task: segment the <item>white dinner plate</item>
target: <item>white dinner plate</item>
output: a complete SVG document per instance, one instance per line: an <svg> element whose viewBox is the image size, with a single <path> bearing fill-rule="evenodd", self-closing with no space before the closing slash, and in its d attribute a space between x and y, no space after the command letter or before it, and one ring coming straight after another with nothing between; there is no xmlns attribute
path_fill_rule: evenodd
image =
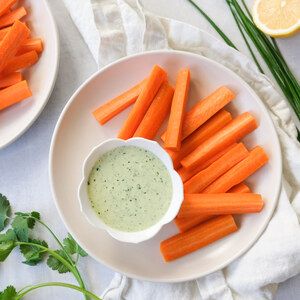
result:
<svg viewBox="0 0 300 300"><path fill-rule="evenodd" d="M40 37L43 41L44 45L44 49L38 62L33 66L24 72L24 77L28 82L33 94L33 96L0 112L0 149L14 141L24 133L33 123L42 111L48 100L53 89L58 69L59 55L59 43L57 29L52 15L46 0L24 0L18 6L22 5L27 9L28 15L23 19L28 25L32 32L32 37Z"/></svg>
<svg viewBox="0 0 300 300"><path fill-rule="evenodd" d="M61 114L53 136L50 152L50 178L55 202L63 220L69 231L86 251L97 260L115 270L131 277L150 281L169 282L176 282L190 280L210 273L224 267L249 249L259 237L266 227L276 206L281 184L281 154L277 136L273 124L267 111L263 104L250 87L240 78L225 67L206 58L193 54L175 51L155 51L136 55L122 59L102 69L83 84L71 98ZM189 99L191 104L212 92L221 85L227 85L237 93L237 97L228 108L234 115L246 111L251 112L256 118L260 126L257 130L244 139L245 144L250 148L261 144L269 156L269 163L246 181L254 192L262 194L266 205L260 214L251 214L236 218L240 229L235 233L204 248L171 263L164 263L159 250L159 242L177 232L175 225L171 223L165 226L154 238L139 244L128 244L116 241L103 231L92 226L81 213L77 196L77 191L82 175L82 169L83 161L93 147L108 138L115 137L129 110L125 111L104 126L100 126L95 120L91 114L94 109L107 100L119 94L147 76L154 64L159 64L168 71L170 82L174 83L179 68L188 66L191 71L191 89Z"/></svg>

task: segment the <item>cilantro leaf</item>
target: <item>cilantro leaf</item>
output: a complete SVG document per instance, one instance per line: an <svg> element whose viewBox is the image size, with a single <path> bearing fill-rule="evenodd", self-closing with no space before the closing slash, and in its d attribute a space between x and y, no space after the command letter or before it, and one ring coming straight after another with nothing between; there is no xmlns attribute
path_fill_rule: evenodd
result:
<svg viewBox="0 0 300 300"><path fill-rule="evenodd" d="M16 237L14 231L11 229L10 229L4 234L0 234L0 262L3 262L8 257L11 252L15 247L15 243Z"/></svg>
<svg viewBox="0 0 300 300"><path fill-rule="evenodd" d="M87 254L78 244L70 234L68 234L68 237L63 240L64 247L65 251L71 255L75 254L76 253L83 257L87 256Z"/></svg>
<svg viewBox="0 0 300 300"><path fill-rule="evenodd" d="M10 208L10 204L6 197L0 193L0 232L4 229L8 219L8 217L10 214L11 209Z"/></svg>
<svg viewBox="0 0 300 300"><path fill-rule="evenodd" d="M26 260L22 262L24 263L31 266L34 266L43 260L44 256L47 254L47 250L44 250L36 246L32 245L20 245L20 250ZM27 240L31 243L37 244L43 246L47 248L48 246L46 242L44 241L32 239Z"/></svg>
<svg viewBox="0 0 300 300"><path fill-rule="evenodd" d="M14 214L21 217L25 217L23 218L27 219L28 227L31 229L33 229L34 226L36 221L35 219L41 220L40 219L40 213L39 213L35 211L34 211L30 213L17 212Z"/></svg>
<svg viewBox="0 0 300 300"><path fill-rule="evenodd" d="M23 242L28 242L29 231L29 227L27 217L19 215L17 215L14 219L12 223L12 227L18 239L19 240Z"/></svg>
<svg viewBox="0 0 300 300"><path fill-rule="evenodd" d="M4 291L0 293L0 300L12 300L16 299L17 293L16 289L12 286L8 286Z"/></svg>
<svg viewBox="0 0 300 300"><path fill-rule="evenodd" d="M3 262L8 257L11 252L15 247L15 242L13 241L5 241L0 243L0 262Z"/></svg>
<svg viewBox="0 0 300 300"><path fill-rule="evenodd" d="M70 272L70 270L61 262L54 257L55 256L49 255L48 259L47 260L47 265L53 270L57 270L60 274ZM65 259L68 260L68 258L63 250L56 250L55 252Z"/></svg>

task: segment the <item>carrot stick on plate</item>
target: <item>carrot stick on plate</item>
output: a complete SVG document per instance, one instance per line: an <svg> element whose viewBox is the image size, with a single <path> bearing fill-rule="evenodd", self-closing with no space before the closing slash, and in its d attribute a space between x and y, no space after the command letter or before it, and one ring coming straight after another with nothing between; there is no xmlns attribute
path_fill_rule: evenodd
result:
<svg viewBox="0 0 300 300"><path fill-rule="evenodd" d="M199 193L213 182L218 178L229 170L235 165L244 159L249 153L245 146L241 143L239 143L214 162L208 167L198 173L184 183L184 192L190 194L195 193Z"/></svg>
<svg viewBox="0 0 300 300"><path fill-rule="evenodd" d="M268 162L268 157L263 149L259 146L258 146L251 150L248 156L237 164L202 191L204 193L224 193L236 185L240 183L246 179L264 165Z"/></svg>
<svg viewBox="0 0 300 300"><path fill-rule="evenodd" d="M0 28L2 28L11 25L16 21L21 19L22 18L27 15L27 12L25 8L24 7L20 7L16 9L8 12L0 17Z"/></svg>
<svg viewBox="0 0 300 300"><path fill-rule="evenodd" d="M26 81L24 80L0 91L0 111L8 107L25 99L31 96L32 96L32 94L28 86Z"/></svg>
<svg viewBox="0 0 300 300"><path fill-rule="evenodd" d="M17 53L17 55L23 54L32 51L36 51L37 53L41 53L43 50L43 43L41 39L39 38L30 38L32 39L27 39L20 47L20 48Z"/></svg>
<svg viewBox="0 0 300 300"><path fill-rule="evenodd" d="M257 124L253 116L249 113L245 112L234 119L227 125L200 145L191 153L182 160L181 161L182 166L186 168L193 168L207 160L226 147L239 140L257 128Z"/></svg>
<svg viewBox="0 0 300 300"><path fill-rule="evenodd" d="M7 33L11 28L11 26L9 27L5 27L7 28L0 29L0 42L2 40Z"/></svg>
<svg viewBox="0 0 300 300"><path fill-rule="evenodd" d="M226 105L234 99L235 95L230 89L223 85L214 92L205 98L201 100L195 105L193 106L191 110L186 113L183 123L182 134L182 140L188 136L203 124ZM161 138L164 141L166 137L164 132Z"/></svg>
<svg viewBox="0 0 300 300"><path fill-rule="evenodd" d="M228 147L224 148L223 150L219 152L209 159L204 162L200 164L196 167L192 169L188 169L183 167L179 168L177 171L181 178L183 182L184 183L201 171L205 169L221 157L226 153L237 145L237 143L234 143Z"/></svg>
<svg viewBox="0 0 300 300"><path fill-rule="evenodd" d="M186 69L181 69L178 73L176 83L175 90L172 102L171 110L170 114L164 143L164 147L167 149L178 151L181 146L183 121L185 116L185 112L188 95L190 83L190 72L188 68L184 68Z"/></svg>
<svg viewBox="0 0 300 300"><path fill-rule="evenodd" d="M18 1L16 0L0 0L0 16L1 16L6 13L8 12L11 7L12 6Z"/></svg>
<svg viewBox="0 0 300 300"><path fill-rule="evenodd" d="M176 225L180 232L184 232L212 218L216 216L211 215L207 215L201 214L203 215L198 215L194 217L189 217L185 218L179 217L177 216L174 221ZM243 190L239 189L235 190L237 191L232 191L232 193L248 193L248 190L244 189ZM249 190L251 193L250 189Z"/></svg>
<svg viewBox="0 0 300 300"><path fill-rule="evenodd" d="M229 190L228 189L228 193L251 193L251 191L249 187L244 183L243 182L236 185Z"/></svg>
<svg viewBox="0 0 300 300"><path fill-rule="evenodd" d="M226 125L232 120L231 114L227 110L222 110L217 113L201 126L194 132L182 142L181 146L180 151L167 150L173 161L174 168L178 168L180 165L180 161L186 156L194 150L203 142Z"/></svg>
<svg viewBox="0 0 300 300"><path fill-rule="evenodd" d="M8 62L3 71L3 73L8 74L22 69L27 68L31 66L37 62L39 58L37 52L35 51L32 51L16 56L10 60Z"/></svg>
<svg viewBox="0 0 300 300"><path fill-rule="evenodd" d="M103 125L114 117L118 114L120 113L136 101L147 80L148 79L144 79L144 80L140 82L128 90L124 92L118 96L106 102L102 105L93 111L93 114L96 120L102 125Z"/></svg>
<svg viewBox="0 0 300 300"><path fill-rule="evenodd" d="M170 110L172 99L174 92L174 88L166 82L161 86L149 108L144 117L142 121L135 132L134 137L142 137L148 139L153 139L167 116Z"/></svg>
<svg viewBox="0 0 300 300"><path fill-rule="evenodd" d="M199 249L212 243L238 230L236 223L231 215L222 216L216 217L201 224L185 232L180 233L165 240L161 242L160 249L165 261L168 262L179 258Z"/></svg>
<svg viewBox="0 0 300 300"><path fill-rule="evenodd" d="M0 89L8 87L17 83L21 81L22 81L22 74L20 72L17 72L6 75L3 78L1 75L0 80Z"/></svg>
<svg viewBox="0 0 300 300"><path fill-rule="evenodd" d="M196 217L200 215L218 215L237 214L252 213L256 213L261 211L264 205L261 195L257 194L249 193L221 193L219 194L185 194L184 201L178 214L178 218L191 218Z"/></svg>
<svg viewBox="0 0 300 300"><path fill-rule="evenodd" d="M1 73L9 61L10 60L14 57L17 52L19 47L28 37L30 33L30 30L22 23L18 21L17 20L5 36L0 43L0 73Z"/></svg>
<svg viewBox="0 0 300 300"><path fill-rule="evenodd" d="M134 134L146 113L152 102L155 96L163 82L167 81L167 74L162 68L157 65L155 65L152 70L145 84L134 105L127 119L123 125L118 135L118 137L125 140L131 138Z"/></svg>

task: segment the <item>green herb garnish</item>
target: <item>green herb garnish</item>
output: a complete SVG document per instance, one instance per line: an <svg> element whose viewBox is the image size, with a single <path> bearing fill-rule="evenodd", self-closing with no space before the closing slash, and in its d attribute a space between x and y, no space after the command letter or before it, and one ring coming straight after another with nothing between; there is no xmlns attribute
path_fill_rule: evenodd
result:
<svg viewBox="0 0 300 300"><path fill-rule="evenodd" d="M37 212L23 213L25 212L17 212L9 218L11 209L10 204L6 197L0 194L0 262L4 262L6 259L15 248L19 249L24 258L23 263L32 266L34 266L43 261L47 258L47 264L51 269L62 273L71 272L77 281L79 286L61 282L49 282L35 285L27 286L18 291L12 286L8 286L4 291L0 292L0 300L17 300L21 299L27 294L32 291L40 288L52 286L69 288L80 292L84 295L86 300L91 299L101 300L100 298L92 293L86 290L82 277L77 267L77 263L80 258L88 255L76 242L70 234L61 242L51 229L40 219L40 214ZM58 244L59 249L50 249L46 241L31 237L36 224L43 226L52 236ZM3 234L4 229L10 225L11 228L7 229Z"/></svg>

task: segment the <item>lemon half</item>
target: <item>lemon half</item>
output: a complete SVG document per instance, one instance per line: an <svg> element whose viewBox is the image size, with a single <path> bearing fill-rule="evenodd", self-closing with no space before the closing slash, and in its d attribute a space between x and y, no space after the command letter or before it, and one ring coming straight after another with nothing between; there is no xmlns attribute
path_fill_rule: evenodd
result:
<svg viewBox="0 0 300 300"><path fill-rule="evenodd" d="M300 0L256 0L254 4L253 13L253 19L256 25L260 30L269 35L275 37L286 37L292 35L300 29Z"/></svg>

